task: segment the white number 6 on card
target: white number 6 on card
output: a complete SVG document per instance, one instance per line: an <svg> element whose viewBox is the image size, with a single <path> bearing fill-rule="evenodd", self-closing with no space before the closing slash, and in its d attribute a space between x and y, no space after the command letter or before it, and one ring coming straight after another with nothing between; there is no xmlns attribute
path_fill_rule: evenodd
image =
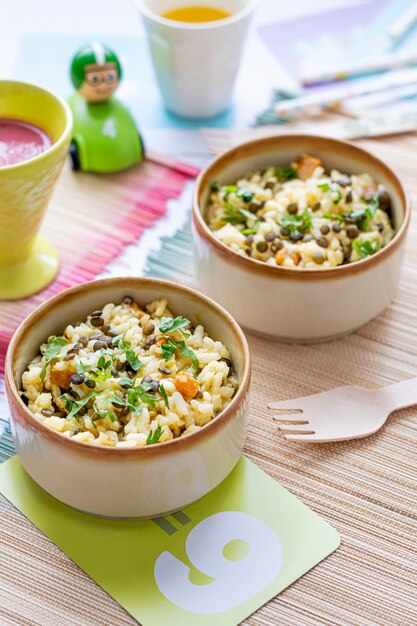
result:
<svg viewBox="0 0 417 626"><path fill-rule="evenodd" d="M200 614L213 614L223 612L238 606L266 588L276 577L281 568L283 556L281 541L272 529L256 517L242 512L230 511L218 513L208 517L192 529L186 540L186 553L194 567L215 580L205 585L195 585L189 579L190 568L168 551L162 552L156 560L154 571L155 580L162 594L175 605L187 611ZM249 549L247 555L239 561L230 560L224 556L223 549L231 540L244 540Z"/></svg>

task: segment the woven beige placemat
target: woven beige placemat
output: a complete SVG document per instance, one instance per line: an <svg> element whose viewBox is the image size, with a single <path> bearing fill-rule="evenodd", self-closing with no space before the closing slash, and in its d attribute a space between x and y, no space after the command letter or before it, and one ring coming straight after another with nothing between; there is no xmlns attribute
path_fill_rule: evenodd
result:
<svg viewBox="0 0 417 626"><path fill-rule="evenodd" d="M249 336L253 359L252 405L246 454L268 473L341 532L342 544L337 551L248 619L250 625L310 626L323 625L358 626L411 626L417 624L416 494L417 436L417 409L402 410L392 416L383 430L368 439L336 444L306 445L286 441L279 434L266 407L267 400L303 395L349 383L377 387L417 375L417 216L413 215L404 269L397 299L384 313L356 334L334 342L313 346L288 346ZM136 623L129 615L8 503L2 498L0 505L0 624L50 626L73 624L80 626L132 625ZM366 146L393 165L402 176L414 199L417 193L417 136L380 142L365 142Z"/></svg>

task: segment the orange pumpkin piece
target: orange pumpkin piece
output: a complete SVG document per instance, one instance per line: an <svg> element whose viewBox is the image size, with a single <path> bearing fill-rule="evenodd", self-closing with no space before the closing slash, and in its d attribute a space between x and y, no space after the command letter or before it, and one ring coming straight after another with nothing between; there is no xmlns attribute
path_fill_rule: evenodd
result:
<svg viewBox="0 0 417 626"><path fill-rule="evenodd" d="M318 166L322 166L322 162L319 158L313 157L309 155L301 155L296 167L298 174L299 178L303 180L310 178L314 171Z"/></svg>
<svg viewBox="0 0 417 626"><path fill-rule="evenodd" d="M155 344L158 346L160 346L168 342L168 337L164 335L159 335L161 336L157 336L155 340Z"/></svg>
<svg viewBox="0 0 417 626"><path fill-rule="evenodd" d="M282 248L277 252L275 256L275 260L278 265L283 265L288 255L286 248Z"/></svg>
<svg viewBox="0 0 417 626"><path fill-rule="evenodd" d="M73 371L68 368L63 370L52 368L50 375L50 382L55 385L57 385L63 389L68 389L70 385L70 381Z"/></svg>
<svg viewBox="0 0 417 626"><path fill-rule="evenodd" d="M144 314L144 312L138 304L134 302L130 305L131 309L137 313L139 318L141 318Z"/></svg>
<svg viewBox="0 0 417 626"><path fill-rule="evenodd" d="M188 397L195 397L199 390L199 386L198 381L186 372L181 371L176 374L174 380L174 384L176 388L183 396Z"/></svg>
<svg viewBox="0 0 417 626"><path fill-rule="evenodd" d="M290 254L290 256L296 266L298 265L301 259L301 256L298 251L292 251Z"/></svg>

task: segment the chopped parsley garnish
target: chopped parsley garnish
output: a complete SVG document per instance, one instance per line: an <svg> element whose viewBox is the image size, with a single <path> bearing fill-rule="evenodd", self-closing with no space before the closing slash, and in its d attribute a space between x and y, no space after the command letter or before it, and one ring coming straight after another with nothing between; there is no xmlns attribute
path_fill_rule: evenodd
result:
<svg viewBox="0 0 417 626"><path fill-rule="evenodd" d="M170 408L169 407L168 397L165 389L162 383L160 383L159 388L159 390L164 401L166 408Z"/></svg>
<svg viewBox="0 0 417 626"><path fill-rule="evenodd" d="M71 417L76 416L81 408L85 406L91 399L96 397L104 393L104 389L103 391L93 391L88 394L83 398L79 400L75 400L71 398L66 394L61 395L60 399L65 402L65 407L68 412L67 419Z"/></svg>
<svg viewBox="0 0 417 626"><path fill-rule="evenodd" d="M169 339L168 340L168 341L161 346L162 355L165 361L167 361L171 360L173 356L177 349L177 345L176 344L173 340Z"/></svg>
<svg viewBox="0 0 417 626"><path fill-rule="evenodd" d="M104 419L109 418L113 422L117 420L117 416L116 415L113 411L107 410L102 410L98 408L96 402L94 402L93 407L94 412L98 415L100 419Z"/></svg>
<svg viewBox="0 0 417 626"><path fill-rule="evenodd" d="M118 350L124 351L126 355L126 359L129 364L134 371L138 371L144 365L137 356L134 350L130 347L130 343L123 339L124 335L122 334L113 338L112 344L120 349Z"/></svg>
<svg viewBox="0 0 417 626"><path fill-rule="evenodd" d="M198 359L195 354L191 349L187 347L184 341L173 341L172 339L168 339L168 341L161 346L162 355L165 361L169 361L173 356L176 350L178 349L182 356L183 356L191 361L194 369L198 370L199 364Z"/></svg>
<svg viewBox="0 0 417 626"><path fill-rule="evenodd" d="M335 184L330 183L320 183L322 184L317 184L317 185L322 191L331 192L331 194L336 194L336 198L332 195L332 200L333 204L339 204L342 199L343 195L341 191L339 190Z"/></svg>
<svg viewBox="0 0 417 626"><path fill-rule="evenodd" d="M329 183L318 183L317 186L323 191L330 191L331 187L330 187Z"/></svg>
<svg viewBox="0 0 417 626"><path fill-rule="evenodd" d="M380 242L361 241L357 238L353 243L353 248L357 251L361 258L365 258L379 251L380 247Z"/></svg>
<svg viewBox="0 0 417 626"><path fill-rule="evenodd" d="M93 369L91 365L81 362L83 361L78 361L76 364L76 372L79 374L83 374L83 373L92 371L92 369Z"/></svg>
<svg viewBox="0 0 417 626"><path fill-rule="evenodd" d="M341 223L345 222L344 221L344 215L342 214L337 214L329 212L327 212L323 214L323 216L324 218L337 220Z"/></svg>
<svg viewBox="0 0 417 626"><path fill-rule="evenodd" d="M156 401L154 395L146 393L152 387L147 383L143 383L127 390L127 403L133 412L139 405L139 400L143 403L148 405L155 409L156 405Z"/></svg>
<svg viewBox="0 0 417 626"><path fill-rule="evenodd" d="M184 341L178 341L180 342L176 342L178 349L182 356L183 356L191 361L194 369L197 370L199 367L199 363L198 359L193 351L187 347Z"/></svg>
<svg viewBox="0 0 417 626"><path fill-rule="evenodd" d="M61 356L65 356L66 350L62 350L68 346L68 342L62 337L54 336L48 339L47 346L43 355L45 359L45 363L40 374L40 379L43 381L46 375L46 371L47 367L52 360Z"/></svg>
<svg viewBox="0 0 417 626"><path fill-rule="evenodd" d="M111 399L112 404L116 406L122 406L122 407L126 406L126 402L125 399L121 398L117 397L119 396L114 395Z"/></svg>
<svg viewBox="0 0 417 626"><path fill-rule="evenodd" d="M133 349L128 348L125 352L127 361L131 367L134 371L137 371L144 366L144 365L137 356Z"/></svg>
<svg viewBox="0 0 417 626"><path fill-rule="evenodd" d="M213 191L218 191L220 190L220 186L217 180L213 180L210 184L210 190Z"/></svg>
<svg viewBox="0 0 417 626"><path fill-rule="evenodd" d="M332 200L333 204L339 204L343 197L343 196L342 192L338 189L335 188L331 190L336 194L336 198L333 197Z"/></svg>
<svg viewBox="0 0 417 626"><path fill-rule="evenodd" d="M163 433L163 429L158 426L154 431L151 430L147 438L146 445L150 445L158 443L159 440Z"/></svg>
<svg viewBox="0 0 417 626"><path fill-rule="evenodd" d="M282 217L280 222L282 227L289 228L291 235L297 235L306 231L311 228L312 222L311 215L307 207L302 214L284 214Z"/></svg>
<svg viewBox="0 0 417 626"><path fill-rule="evenodd" d="M379 201L378 194L375 194L372 200L368 205L365 211L366 211L367 216L371 219L373 219L375 215L376 211L379 207Z"/></svg>
<svg viewBox="0 0 417 626"><path fill-rule="evenodd" d="M127 377L124 377L117 380L118 384L123 387L124 386L132 386L133 384L132 379L131 379Z"/></svg>
<svg viewBox="0 0 417 626"><path fill-rule="evenodd" d="M247 235L256 234L259 228L260 222L256 222L253 228L247 228L241 231L243 235Z"/></svg>
<svg viewBox="0 0 417 626"><path fill-rule="evenodd" d="M248 203L252 201L255 194L251 192L240 187L236 194L236 196L242 198L245 203Z"/></svg>
<svg viewBox="0 0 417 626"><path fill-rule="evenodd" d="M366 209L355 209L348 213L346 213L344 217L348 217L353 220L360 230L365 230L367 226L367 221L369 216Z"/></svg>
<svg viewBox="0 0 417 626"><path fill-rule="evenodd" d="M239 190L238 189L236 185L228 185L221 188L221 189L224 195L224 198L227 199L228 195L232 194L230 193L235 193Z"/></svg>
<svg viewBox="0 0 417 626"><path fill-rule="evenodd" d="M84 363L80 361L76 363L76 372L79 374L88 373L90 374L90 378L97 382L108 380L112 376L111 372L112 358L108 353L103 350L97 364L97 367L94 368L90 365ZM109 357L108 359L105 357Z"/></svg>
<svg viewBox="0 0 417 626"><path fill-rule="evenodd" d="M255 221L255 223L258 219L255 214L242 208L237 208L233 207L229 202L225 202L226 206L225 212L223 216L221 216L221 220L235 225L238 224L244 224L248 220Z"/></svg>
<svg viewBox="0 0 417 626"><path fill-rule="evenodd" d="M286 181L298 178L298 173L296 169L291 166L287 166L289 167L278 167L274 168L274 173L277 178L280 182Z"/></svg>
<svg viewBox="0 0 417 626"><path fill-rule="evenodd" d="M162 317L160 321L159 330L163 333L168 334L173 332L179 329L181 329L190 324L189 320L181 316L176 316L178 317L172 318Z"/></svg>

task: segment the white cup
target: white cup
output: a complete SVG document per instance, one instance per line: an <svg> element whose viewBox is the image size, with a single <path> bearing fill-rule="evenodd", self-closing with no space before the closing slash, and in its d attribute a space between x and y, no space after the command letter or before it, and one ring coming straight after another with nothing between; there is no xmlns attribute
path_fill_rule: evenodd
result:
<svg viewBox="0 0 417 626"><path fill-rule="evenodd" d="M182 117L197 119L212 117L224 111L229 105L247 31L252 14L259 0L136 0L136 4L142 15L148 38L157 79L165 105L172 112ZM197 5L222 9L231 14L228 18L206 22L193 23L176 21L164 18L162 14L173 9Z"/></svg>

